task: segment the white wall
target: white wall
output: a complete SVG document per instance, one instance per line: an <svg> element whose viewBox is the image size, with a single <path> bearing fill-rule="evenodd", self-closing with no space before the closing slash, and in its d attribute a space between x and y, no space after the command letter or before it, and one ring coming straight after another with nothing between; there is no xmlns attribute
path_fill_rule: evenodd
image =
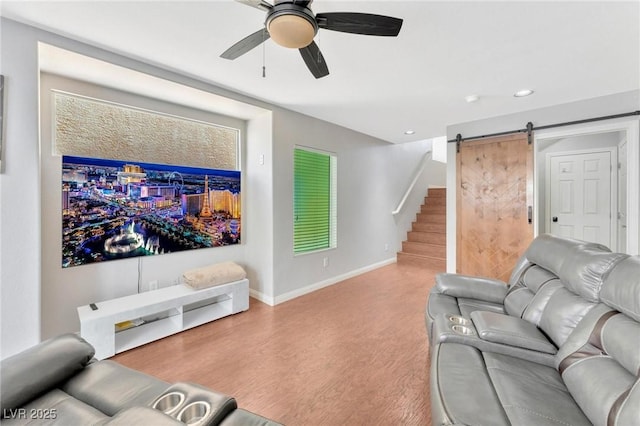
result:
<svg viewBox="0 0 640 426"><path fill-rule="evenodd" d="M413 189L408 195L405 201L404 206L394 217L396 224L396 232L398 245L395 247L395 251L401 251L402 247L401 243L407 239L407 233L412 230L412 225L421 206L424 202L424 198L427 193L427 189L431 187L442 188L446 188L446 162L444 156L446 156L446 152L439 154L440 160L436 159L436 140L432 139L411 144L405 144L398 146L401 150L396 150L395 156L408 156L417 160L416 166L403 173L408 173L412 179L422 166L421 161L418 157L420 153L432 148L431 159L427 159L423 170L420 174ZM406 190L406 189L396 194L397 200L394 209L397 208ZM400 187L407 178L398 176L399 181L396 186ZM408 164L407 159L403 160L397 160L399 164ZM446 139L439 149L446 150ZM392 165L395 160L389 161ZM395 158L389 153L390 157Z"/></svg>
<svg viewBox="0 0 640 426"><path fill-rule="evenodd" d="M38 41L43 42L156 77L259 107L260 112L247 121L243 172L243 243L241 247L205 250L199 255L188 252L148 258L143 261L142 282L157 278L162 282L173 280L177 272L205 263L230 258L247 267L253 296L270 303L280 302L371 268L394 261L401 233L391 213L409 183L426 147L423 143L395 145L325 122L264 103L207 83L8 20L1 19L1 73L6 76L6 134L3 158L3 173L0 178L0 356L4 358L35 344L45 336L57 332L78 330L69 326L74 319L76 304L129 291L120 287L108 288L121 280L132 281L137 275L137 259L69 269L69 274L56 272L57 287L48 287L50 270L61 256L57 250L52 253L44 242L55 227L41 217L59 214L59 210L50 212L48 195L42 195L41 180L48 177L50 164L40 167ZM294 257L292 247L293 147L296 143L335 152L338 156L338 248L324 253ZM46 312L47 318L62 315L51 326L41 327L41 312ZM321 258L329 256L329 266L323 269ZM435 167L430 175L443 175ZM264 164L260 164L260 155L264 155ZM417 188L423 195L427 188ZM65 289L58 285L66 281Z"/></svg>
<svg viewBox="0 0 640 426"><path fill-rule="evenodd" d="M272 304L274 291L273 280L273 243L274 239L273 226L274 221L273 210L273 163L272 136L273 132L272 113L268 112L247 122L247 141L243 161L247 168L254 172L245 175L242 189L243 195L243 244L245 244L246 263L245 267L250 281L250 291L252 296L267 303Z"/></svg>
<svg viewBox="0 0 640 426"><path fill-rule="evenodd" d="M526 128L526 123L531 122L536 126L540 126L632 112L637 111L640 104L640 91L631 91L544 108L471 122L455 124L447 126L447 138L452 141L458 133L464 138ZM449 143L448 151L447 180L448 193L447 204L447 270L454 273L456 269L456 202L455 198L456 178L456 150L455 143ZM637 171L628 190L640 193L640 180ZM640 157L635 155L629 159L631 167L636 171L640 168ZM609 123L639 121L637 116L606 121ZM592 126L598 123L592 123L581 125L576 125L566 129L571 129L578 133L581 128ZM547 134L556 131L561 128L533 132L538 136ZM631 143L635 140L636 147L640 141L637 131L633 131ZM640 233L634 237L640 241Z"/></svg>
<svg viewBox="0 0 640 426"><path fill-rule="evenodd" d="M40 224L38 134L38 91L37 80L38 68L34 37L26 34L22 27L2 19L0 23L1 57L2 73L5 77L5 136L2 149L3 158L0 179L0 244L1 248L0 271L0 346L3 358L31 344L38 342L40 337Z"/></svg>

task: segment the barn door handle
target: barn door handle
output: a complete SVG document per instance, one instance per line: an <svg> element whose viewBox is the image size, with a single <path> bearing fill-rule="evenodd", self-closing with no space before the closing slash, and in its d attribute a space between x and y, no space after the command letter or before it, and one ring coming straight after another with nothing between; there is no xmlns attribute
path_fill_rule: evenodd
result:
<svg viewBox="0 0 640 426"><path fill-rule="evenodd" d="M555 217L555 215L552 219L553 222L558 222L558 217Z"/></svg>
<svg viewBox="0 0 640 426"><path fill-rule="evenodd" d="M528 214L527 212L528 219L528 223L531 224L532 222L532 206L528 206Z"/></svg>

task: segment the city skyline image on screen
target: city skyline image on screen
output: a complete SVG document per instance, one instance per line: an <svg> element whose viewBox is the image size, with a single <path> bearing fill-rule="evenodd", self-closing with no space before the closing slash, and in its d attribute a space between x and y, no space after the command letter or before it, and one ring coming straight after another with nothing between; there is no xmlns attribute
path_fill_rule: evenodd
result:
<svg viewBox="0 0 640 426"><path fill-rule="evenodd" d="M62 268L125 258L158 255L181 251L240 244L241 240L241 209L240 172L171 165L68 156L62 156Z"/></svg>

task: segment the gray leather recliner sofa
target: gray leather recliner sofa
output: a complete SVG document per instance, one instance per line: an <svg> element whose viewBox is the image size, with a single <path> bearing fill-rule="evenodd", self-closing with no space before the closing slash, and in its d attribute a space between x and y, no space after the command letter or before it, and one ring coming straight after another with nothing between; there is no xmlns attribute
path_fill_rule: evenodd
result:
<svg viewBox="0 0 640 426"><path fill-rule="evenodd" d="M85 340L74 334L66 334L48 340L2 361L0 365L0 419L3 426L32 424L85 425L182 425L186 424L236 426L274 426L278 423L237 407L235 399L193 383L177 383L173 385L109 360L97 361L94 357L94 348Z"/></svg>
<svg viewBox="0 0 640 426"><path fill-rule="evenodd" d="M611 252L601 245L542 235L535 239L516 265L508 284L493 279L440 273L427 303L426 324L430 339L432 420L434 425L584 425L640 426L640 257Z"/></svg>

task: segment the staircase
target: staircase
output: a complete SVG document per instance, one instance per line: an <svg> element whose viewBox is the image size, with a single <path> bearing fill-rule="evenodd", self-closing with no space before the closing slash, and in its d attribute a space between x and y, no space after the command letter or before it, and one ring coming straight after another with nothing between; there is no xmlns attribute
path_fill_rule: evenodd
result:
<svg viewBox="0 0 640 426"><path fill-rule="evenodd" d="M423 267L438 272L446 271L446 188L430 188L416 220L412 225L412 229L407 235L407 240L402 243L402 251L397 253L397 263Z"/></svg>

